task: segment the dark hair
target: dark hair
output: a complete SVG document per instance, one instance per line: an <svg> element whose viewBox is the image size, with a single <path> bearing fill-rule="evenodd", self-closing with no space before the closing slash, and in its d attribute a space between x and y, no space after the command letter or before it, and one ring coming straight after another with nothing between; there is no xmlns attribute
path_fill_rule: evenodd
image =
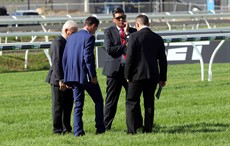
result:
<svg viewBox="0 0 230 146"><path fill-rule="evenodd" d="M149 20L147 16L145 15L138 15L136 18L137 21L138 19L138 22L144 25L149 26Z"/></svg>
<svg viewBox="0 0 230 146"><path fill-rule="evenodd" d="M118 7L119 8L115 8L112 13L112 14L114 18L116 13L120 13L124 14L124 13L123 9L122 9Z"/></svg>
<svg viewBox="0 0 230 146"><path fill-rule="evenodd" d="M90 26L94 24L97 26L99 25L99 21L96 17L92 16L90 16L85 20L85 24L83 25L87 26Z"/></svg>

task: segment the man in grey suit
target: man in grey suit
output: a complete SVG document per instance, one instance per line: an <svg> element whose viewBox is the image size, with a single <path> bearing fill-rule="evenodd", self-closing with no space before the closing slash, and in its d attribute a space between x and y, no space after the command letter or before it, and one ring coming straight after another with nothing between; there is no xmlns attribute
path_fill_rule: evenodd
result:
<svg viewBox="0 0 230 146"><path fill-rule="evenodd" d="M160 87L164 87L166 83L167 69L167 61L165 53L165 48L163 40L159 35L151 31L149 27L149 20L147 16L143 15L136 16L136 24L137 32L131 34L129 38L129 42L127 52L126 64L125 69L125 77L127 80L129 85L127 98L126 103L126 121L127 125L128 133L132 134L136 134L135 122L134 118L137 112L135 107L140 105L140 99L141 93L143 93L145 113L144 118L144 127L143 132L147 133L152 132L153 123L154 115L154 99L155 90L158 83Z"/></svg>
<svg viewBox="0 0 230 146"><path fill-rule="evenodd" d="M52 41L51 48L51 59L52 65L47 76L46 81L47 82L51 85L52 97L52 109L53 129L53 133L56 134L68 133L71 132L72 128L70 124L71 115L73 104L73 94L72 89L68 89L66 85L63 82L64 75L63 71L62 62L62 58L64 50L66 44L66 40L70 35L78 30L78 28L76 22L72 20L67 20L63 26L61 35Z"/></svg>
<svg viewBox="0 0 230 146"><path fill-rule="evenodd" d="M134 32L137 30L128 26L130 25L126 21L126 16L124 12L121 8L116 8L113 12L113 21L115 25L108 27L104 32L104 45L107 52L105 59L103 70L102 74L108 77L107 78L106 85L107 83L106 94L105 106L104 115L104 119L106 130L110 130L112 125L113 120L115 117L117 106L118 101L122 87L123 86L127 93L128 85L128 84L124 76L125 55L126 55L127 46L126 46L128 41L127 38L129 34ZM141 128L142 126L142 118L140 109L140 105L138 108L137 106L137 117L135 117L136 123L136 128Z"/></svg>

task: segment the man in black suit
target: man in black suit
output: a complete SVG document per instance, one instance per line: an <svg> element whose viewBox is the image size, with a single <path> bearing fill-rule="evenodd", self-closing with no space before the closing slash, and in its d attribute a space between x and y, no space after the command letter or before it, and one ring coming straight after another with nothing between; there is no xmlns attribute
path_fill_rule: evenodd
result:
<svg viewBox="0 0 230 146"><path fill-rule="evenodd" d="M134 134L136 133L135 122L134 118L137 112L135 107L140 105L140 96L143 91L144 105L145 110L144 123L144 127L143 132L152 132L153 123L154 115L154 96L157 84L164 87L166 83L167 69L167 61L165 53L165 48L163 40L159 35L151 31L149 27L149 20L147 16L143 15L136 16L136 24L137 32L130 35L129 40L127 52L126 64L125 69L125 77L127 80L129 85L127 98L126 105L126 121L127 125L128 133Z"/></svg>
<svg viewBox="0 0 230 146"><path fill-rule="evenodd" d="M112 125L112 123L116 113L118 100L122 87L123 86L127 92L128 87L128 83L124 77L124 73L125 57L127 48L126 43L127 45L127 36L131 33L135 32L137 30L128 26L130 25L126 21L126 16L124 12L121 8L116 8L113 12L113 22L116 24L113 26L111 26L104 31L104 45L107 52L105 59L103 70L102 74L108 77L107 78L106 85L107 83L106 93L107 93L105 102L104 119L106 130L110 130ZM142 127L142 118L140 108L140 107L141 106L137 107L137 117L135 118L137 123L136 128L138 128Z"/></svg>
<svg viewBox="0 0 230 146"><path fill-rule="evenodd" d="M71 115L73 104L73 94L72 89L68 89L66 85L63 82L64 75L63 71L62 62L62 58L64 50L66 44L66 40L70 35L78 30L78 28L76 22L72 20L67 20L63 26L62 30L62 34L52 41L51 48L51 59L52 65L47 76L46 81L47 82L51 85L52 97L52 109L53 129L53 133L56 134L67 133L71 132L72 128L70 124Z"/></svg>

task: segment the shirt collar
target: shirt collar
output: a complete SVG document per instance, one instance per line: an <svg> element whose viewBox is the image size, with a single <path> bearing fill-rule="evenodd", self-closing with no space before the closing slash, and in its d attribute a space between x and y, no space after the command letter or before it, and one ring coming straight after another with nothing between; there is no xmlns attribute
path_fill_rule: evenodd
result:
<svg viewBox="0 0 230 146"><path fill-rule="evenodd" d="M140 29L140 30L144 28L148 28L148 26L142 26Z"/></svg>
<svg viewBox="0 0 230 146"><path fill-rule="evenodd" d="M87 29L83 28L83 30L87 31L89 34L89 31Z"/></svg>
<svg viewBox="0 0 230 146"><path fill-rule="evenodd" d="M66 41L67 39L62 33L61 35Z"/></svg>
<svg viewBox="0 0 230 146"><path fill-rule="evenodd" d="M116 25L117 29L120 30L121 28ZM124 29L124 28L123 27L123 29Z"/></svg>

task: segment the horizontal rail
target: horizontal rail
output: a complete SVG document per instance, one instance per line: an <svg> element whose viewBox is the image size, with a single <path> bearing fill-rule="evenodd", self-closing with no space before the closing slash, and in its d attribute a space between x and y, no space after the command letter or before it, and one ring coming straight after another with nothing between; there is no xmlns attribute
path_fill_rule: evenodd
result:
<svg viewBox="0 0 230 146"><path fill-rule="evenodd" d="M219 34L220 33L216 34L198 34L200 35L196 34L186 35L168 36L163 36L163 39L165 43L174 42L186 42L201 41L219 40L229 40L230 38L230 33L223 33Z"/></svg>
<svg viewBox="0 0 230 146"><path fill-rule="evenodd" d="M216 33L208 34L209 33L202 34L197 34L177 35L173 34L175 35L162 36L163 39L165 43L176 42L191 42L191 43L199 56L200 63L201 67L201 79L203 82L204 78L204 62L200 52L199 51L195 43L192 42L197 41L204 41L221 40L221 42L215 50L212 56L209 64L209 68L208 79L210 82L212 79L212 70L213 58L215 58L216 53L220 48L224 42L226 40L230 40L230 34L226 29L224 32L223 28L221 31L215 30L220 33ZM28 53L30 49L43 49L44 53L45 53L49 61L50 65L52 65L50 57L48 52L48 48L50 48L51 42L23 42L19 43L0 43L0 51L9 50L18 50L22 49L26 50L25 61L25 68L27 68L28 60ZM103 47L104 41L103 39L99 40L96 40L96 50L98 50L98 47ZM38 34L43 35L53 34L58 35L55 33L47 33L43 32ZM31 35L32 31L31 33L21 33L24 35ZM7 35L11 36L16 34L11 33ZM102 33L98 33L100 34L95 34L98 35L105 35ZM95 60L98 60L98 56L97 54L97 59ZM200 31L202 32L204 33L204 31ZM164 33L168 33L170 32L166 32ZM211 32L211 31L212 30L208 31ZM98 67L98 62L97 65Z"/></svg>
<svg viewBox="0 0 230 146"><path fill-rule="evenodd" d="M164 36L165 35L169 36L170 35L187 34L194 34L209 33L207 34L213 33L217 34L218 33L230 33L230 28L228 27L224 28L216 28L210 29L188 30L184 31L186 30L169 31L156 31L156 33L157 33ZM6 37L23 36L56 36L60 34L60 32L11 32L7 33L0 33L0 37ZM102 32L98 32L97 31L96 36L99 35L103 36L105 34Z"/></svg>
<svg viewBox="0 0 230 146"><path fill-rule="evenodd" d="M65 16L59 16L61 17L55 16L44 16L34 17L22 16L18 17L10 16L1 16L0 19L1 19L0 24L7 24L32 23L36 22L41 23L59 23L64 22L67 20L72 19L79 23L84 23L84 20L89 16L72 16L69 15ZM216 18L221 20L222 19L225 17L229 18L230 16L230 12L222 13L224 12L218 13L197 13L199 14L193 13L182 14L180 13L171 13L173 14L166 12L168 13L145 13L149 18L149 19L153 21L153 20L166 19L166 20L173 19L211 19ZM101 22L108 21L112 21L112 16L107 14L101 14L95 15L97 14L91 14L97 17ZM130 20L135 20L136 16L140 14L136 13L128 13L127 15L127 19Z"/></svg>
<svg viewBox="0 0 230 146"><path fill-rule="evenodd" d="M166 36L182 34L211 34L209 33L213 34L230 33L230 28L228 27L224 27L226 28L221 28L205 29L188 30L184 30L168 31L156 31L156 33L160 34L162 36L166 35ZM7 33L0 33L0 37L6 37L23 36L56 36L60 34L60 32L11 32ZM103 32L98 32L97 31L96 36L100 35L101 36L105 35L104 34Z"/></svg>
<svg viewBox="0 0 230 146"><path fill-rule="evenodd" d="M230 33L216 33L212 34L198 34L184 35L180 35L162 36L162 37L165 43L174 42L185 42L202 41L219 40L229 40L230 38ZM22 42L18 43L1 43L0 46L0 50L9 50L26 49L37 49L42 48L40 49L49 48L51 43L51 42ZM104 42L103 38L102 40L96 40L96 46L99 47L103 46ZM45 32L44 34L46 34ZM54 34L56 34L55 32Z"/></svg>
<svg viewBox="0 0 230 146"><path fill-rule="evenodd" d="M56 36L60 34L60 32L12 32L8 33L0 33L0 37L7 37L22 36Z"/></svg>

